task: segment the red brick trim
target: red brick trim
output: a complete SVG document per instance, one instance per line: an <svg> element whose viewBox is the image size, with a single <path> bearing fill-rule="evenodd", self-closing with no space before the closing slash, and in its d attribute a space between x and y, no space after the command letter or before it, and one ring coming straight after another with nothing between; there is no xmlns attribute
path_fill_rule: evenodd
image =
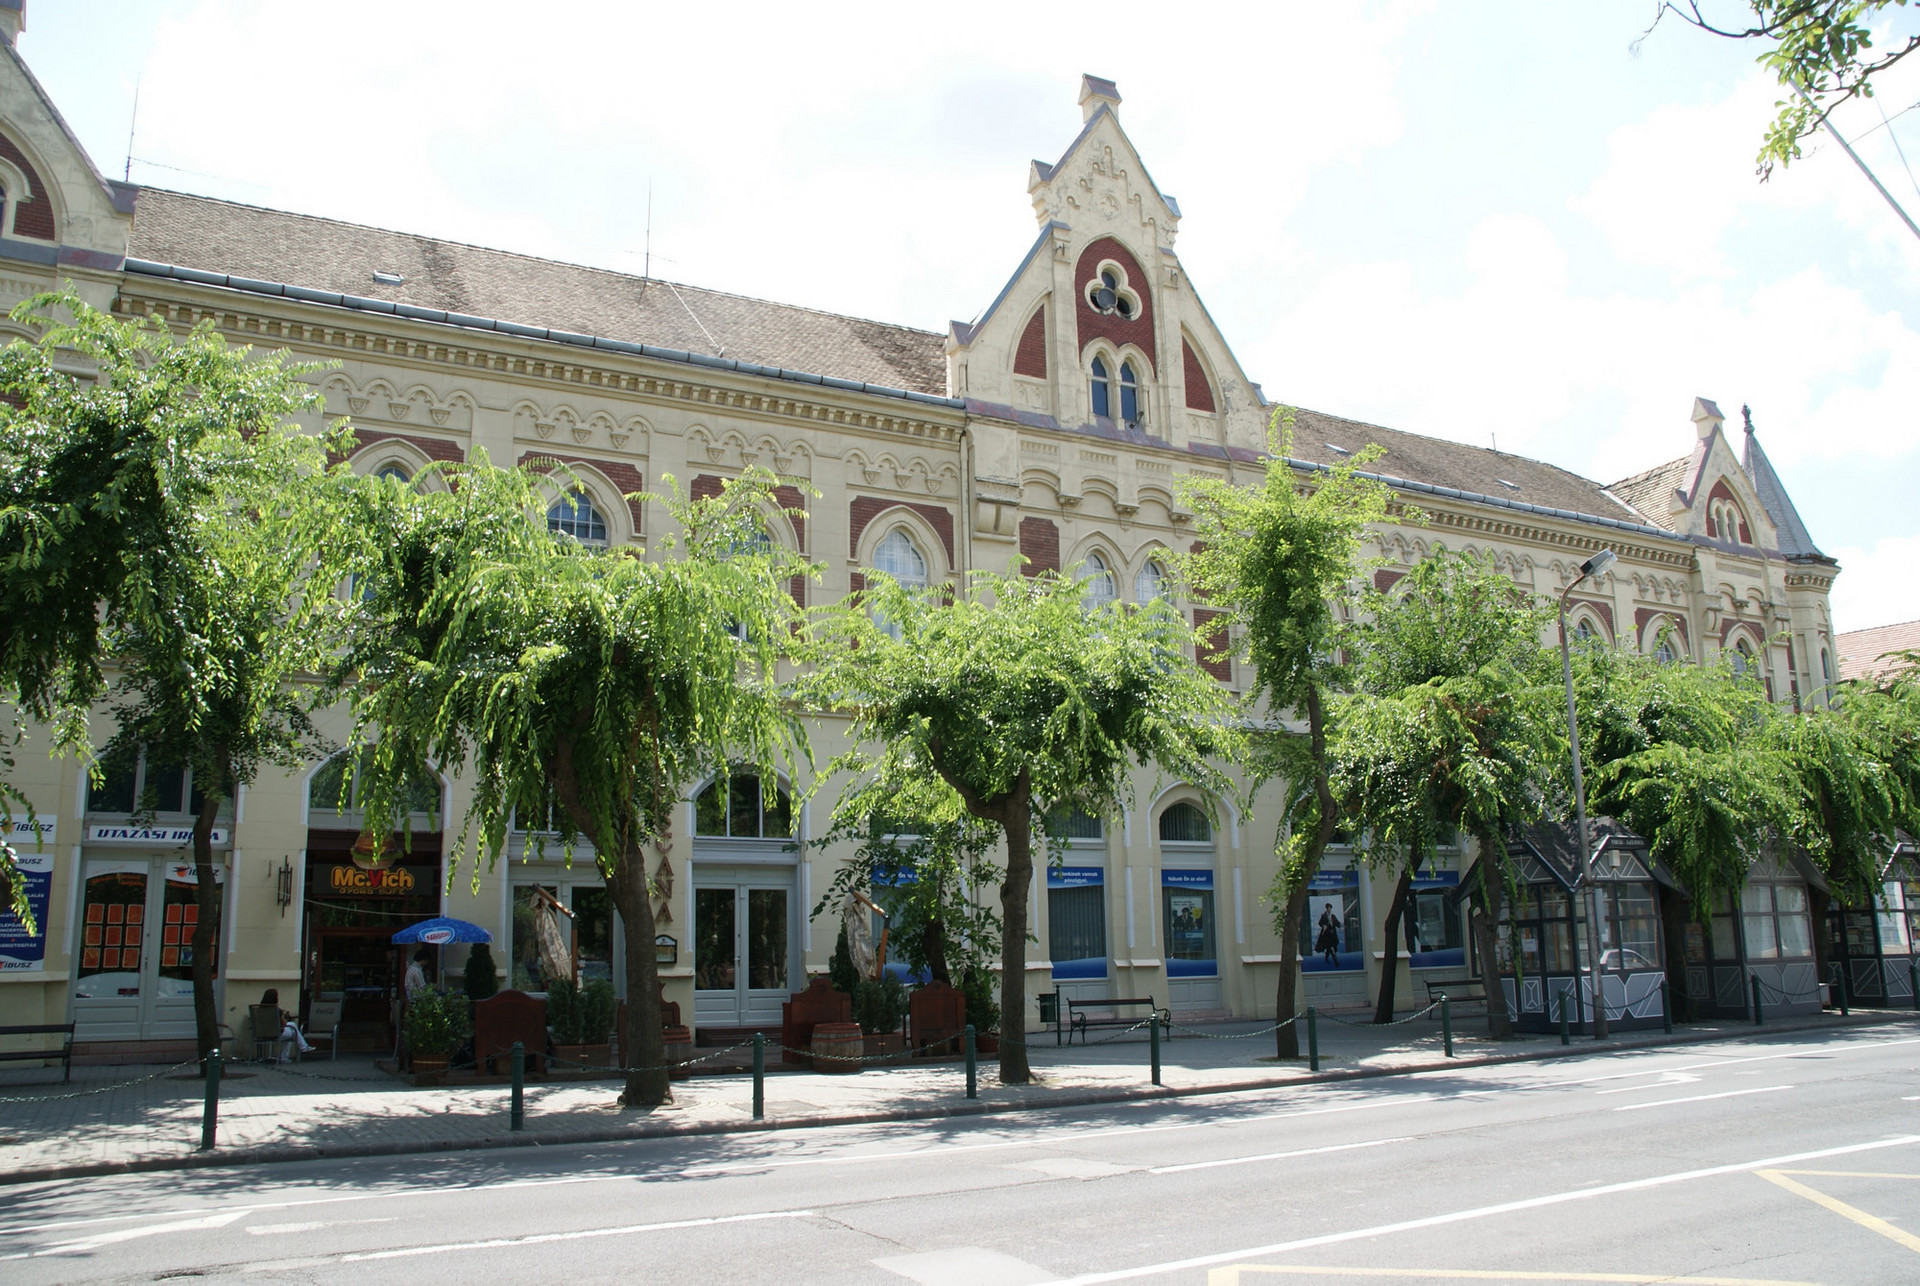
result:
<svg viewBox="0 0 1920 1286"><path fill-rule="evenodd" d="M889 509L900 506L910 509L928 522L939 536L943 544L949 567L955 564L954 523L952 512L940 506L875 497L860 496L852 499L849 505L849 557L857 557L859 544L864 531L874 518Z"/></svg>
<svg viewBox="0 0 1920 1286"><path fill-rule="evenodd" d="M1379 569L1375 571L1374 584L1376 592L1384 593L1408 573L1390 569Z"/></svg>
<svg viewBox="0 0 1920 1286"><path fill-rule="evenodd" d="M1635 624L1636 646L1644 635L1647 624L1656 617L1665 618L1673 622L1684 647L1690 653L1691 649L1686 621L1684 617L1670 611L1643 607L1635 610Z"/></svg>
<svg viewBox="0 0 1920 1286"><path fill-rule="evenodd" d="M1612 603L1606 600L1582 597L1569 598L1569 606L1578 605L1585 605L1595 612L1602 620L1611 638L1617 639L1617 630L1614 620Z"/></svg>
<svg viewBox="0 0 1920 1286"><path fill-rule="evenodd" d="M1019 551L1027 561L1023 569L1025 575L1036 576L1048 571L1058 573L1060 569L1060 539L1057 525L1049 519L1038 517L1026 517L1021 520L1019 527Z"/></svg>
<svg viewBox="0 0 1920 1286"><path fill-rule="evenodd" d="M363 435L356 427L355 435L356 445L350 457L355 458L382 442L395 441L404 442L426 455L430 460L457 463L464 461L465 454L460 444L451 440L383 431ZM348 458L330 454L329 464Z"/></svg>
<svg viewBox="0 0 1920 1286"><path fill-rule="evenodd" d="M1185 386L1185 403L1188 408L1208 413L1215 412L1216 406L1212 391L1202 363L1189 342L1183 337L1182 341L1183 359L1183 378Z"/></svg>
<svg viewBox="0 0 1920 1286"><path fill-rule="evenodd" d="M1015 353L1014 374L1044 379L1048 375L1045 319L1046 309L1044 305L1035 311L1022 333Z"/></svg>
<svg viewBox="0 0 1920 1286"><path fill-rule="evenodd" d="M585 457L564 455L537 450L523 453L518 462L522 464L547 462L570 465L587 465L604 474L621 492L623 496L644 491L644 476L631 465L623 462L598 460ZM628 498L627 502L634 534L639 535L643 529L643 516L642 503Z"/></svg>
<svg viewBox="0 0 1920 1286"><path fill-rule="evenodd" d="M1083 350L1094 338L1105 338L1117 345L1131 344L1142 350L1157 371L1159 367L1153 322L1152 282L1146 271L1124 245L1112 237L1102 237L1089 244L1082 252L1076 264L1074 282L1078 343ZM1127 318L1096 312L1080 293L1095 276L1102 260L1112 260L1125 268L1129 287L1140 297L1140 310L1134 318Z"/></svg>
<svg viewBox="0 0 1920 1286"><path fill-rule="evenodd" d="M788 484L774 487L773 496L783 510L795 511L786 515L793 528L801 553L806 551L806 529L805 498L799 488ZM715 475L701 474L693 478L689 486L689 496L696 501L720 496L724 489L724 481Z"/></svg>
<svg viewBox="0 0 1920 1286"><path fill-rule="evenodd" d="M1737 536L1738 543L1749 545L1753 543L1745 513L1745 509L1723 478L1717 481L1707 495L1706 528L1708 538L1732 540L1734 536L1716 531L1712 505L1715 500L1723 500L1732 505L1741 516Z"/></svg>
<svg viewBox="0 0 1920 1286"><path fill-rule="evenodd" d="M32 190L32 194L15 194L14 232L20 236L50 241L58 240L52 200L47 186L35 168L18 147L4 135L0 133L0 155L21 170Z"/></svg>
<svg viewBox="0 0 1920 1286"><path fill-rule="evenodd" d="M722 494L724 487L723 479L713 475L702 474L694 476L689 485L689 498L696 501L714 498Z"/></svg>
<svg viewBox="0 0 1920 1286"><path fill-rule="evenodd" d="M1230 641L1223 631L1196 646L1196 658L1202 669L1222 683L1232 682L1232 665L1230 653ZM1196 608L1193 612L1193 623L1197 631L1225 613L1218 610Z"/></svg>

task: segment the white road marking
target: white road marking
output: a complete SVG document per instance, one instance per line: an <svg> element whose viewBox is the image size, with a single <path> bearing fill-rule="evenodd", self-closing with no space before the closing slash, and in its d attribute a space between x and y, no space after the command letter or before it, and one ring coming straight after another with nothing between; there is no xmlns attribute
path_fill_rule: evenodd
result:
<svg viewBox="0 0 1920 1286"><path fill-rule="evenodd" d="M1617 1113L1680 1104L1772 1092L1796 1088L1790 1085L1777 1085L1766 1087L1762 1087L1623 1105L1613 1108Z"/></svg>
<svg viewBox="0 0 1920 1286"><path fill-rule="evenodd" d="M1237 1262L1299 1250L1424 1229L1603 1196L1654 1188L1683 1182L1791 1165L1803 1161L1920 1144L1920 1135L1904 1135L1871 1142L1654 1176L1647 1178L1573 1190L1415 1219L1114 1271L1089 1274L1057 1280L1047 1286L1087 1286Z"/></svg>
<svg viewBox="0 0 1920 1286"><path fill-rule="evenodd" d="M56 1244L36 1251L7 1255L5 1259L21 1259L51 1255L86 1253L104 1246L162 1234L209 1229L223 1227L243 1217L246 1211L229 1211L186 1220L95 1234L85 1238Z"/></svg>
<svg viewBox="0 0 1920 1286"><path fill-rule="evenodd" d="M1146 1172L1158 1175L1340 1152L1376 1147L1391 1144L1412 1141L1412 1135L1274 1153L1149 1168Z"/></svg>
<svg viewBox="0 0 1920 1286"><path fill-rule="evenodd" d="M398 1217L380 1217L374 1218L327 1221L323 1220L251 1225L247 1226L242 1230L251 1235L274 1235L315 1231L323 1228L355 1226L367 1224L396 1222Z"/></svg>
<svg viewBox="0 0 1920 1286"><path fill-rule="evenodd" d="M658 1223L536 1234L514 1237L410 1247L383 1251L351 1253L335 1257L340 1262L374 1261L469 1250L509 1248L531 1245L760 1221L794 1219L812 1217L810 1209L699 1218Z"/></svg>
<svg viewBox="0 0 1920 1286"><path fill-rule="evenodd" d="M998 1251L976 1247L958 1247L944 1250L889 1257L873 1260L875 1266L924 1286L973 1286L977 1283L992 1282L999 1286L1028 1286L1049 1280L1053 1272Z"/></svg>
<svg viewBox="0 0 1920 1286"><path fill-rule="evenodd" d="M1622 1093L1641 1092L1649 1089L1662 1088L1675 1085L1699 1082L1703 1078L1683 1073L1671 1072L1663 1074L1661 1080L1644 1085L1624 1086L1597 1091L1596 1095L1602 1096Z"/></svg>
<svg viewBox="0 0 1920 1286"><path fill-rule="evenodd" d="M1658 1075L1785 1059L1838 1055L1857 1051L1920 1044L1920 1038L1904 1038L1896 1040L1868 1042L1841 1046L1817 1045L1798 1046L1790 1050L1763 1055L1714 1060L1684 1065L1677 1068L1650 1068L1513 1087L1517 1089L1551 1088L1595 1083L1639 1076ZM1623 1053L1642 1054L1648 1051L1621 1051ZM1425 1073L1424 1075L1440 1075L1453 1073Z"/></svg>

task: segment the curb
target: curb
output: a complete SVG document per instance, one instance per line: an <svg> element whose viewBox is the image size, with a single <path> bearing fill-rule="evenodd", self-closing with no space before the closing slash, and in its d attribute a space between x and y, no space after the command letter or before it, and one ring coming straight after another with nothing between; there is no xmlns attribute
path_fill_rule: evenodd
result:
<svg viewBox="0 0 1920 1286"><path fill-rule="evenodd" d="M194 1170L274 1163L429 1154L513 1148L540 1148L678 1137L693 1137L1012 1114L1205 1096L1432 1073L1468 1068L1551 1061L1603 1051L1609 1052L1712 1043L1847 1028L1913 1025L1920 1016L1880 1013L1694 1034L1679 1032L1580 1044L1389 1066L1340 1068L1292 1076L1269 1076L1189 1087L1155 1087L1067 1092L1043 1100L1023 1102L964 1101L949 1105L812 1115L781 1120L700 1122L683 1125L649 1121L625 1127L514 1134L494 1134L451 1140L330 1145L257 1145L212 1153L47 1166L0 1173L0 1186L133 1173Z"/></svg>

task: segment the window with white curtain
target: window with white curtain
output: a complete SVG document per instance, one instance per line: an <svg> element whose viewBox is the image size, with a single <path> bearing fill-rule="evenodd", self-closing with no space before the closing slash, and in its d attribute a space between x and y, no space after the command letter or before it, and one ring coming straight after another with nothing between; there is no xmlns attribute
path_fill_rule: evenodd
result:
<svg viewBox="0 0 1920 1286"><path fill-rule="evenodd" d="M1096 610L1113 602L1117 597L1117 589L1114 578L1104 558L1096 551L1087 558L1083 571L1084 589L1083 602L1088 611Z"/></svg>
<svg viewBox="0 0 1920 1286"><path fill-rule="evenodd" d="M904 588L925 588L929 582L926 561L906 531L896 529L885 537L876 548L873 565L875 569L888 575Z"/></svg>
<svg viewBox="0 0 1920 1286"><path fill-rule="evenodd" d="M1135 587L1135 598L1137 603L1143 605L1168 596L1167 577L1161 565L1156 560L1148 560L1136 576Z"/></svg>

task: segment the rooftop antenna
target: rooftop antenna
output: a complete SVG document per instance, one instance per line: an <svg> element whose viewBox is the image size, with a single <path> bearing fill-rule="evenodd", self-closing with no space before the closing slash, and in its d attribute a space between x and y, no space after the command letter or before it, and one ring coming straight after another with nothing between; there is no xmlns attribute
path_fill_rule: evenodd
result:
<svg viewBox="0 0 1920 1286"><path fill-rule="evenodd" d="M129 130L129 135L123 172L123 181L130 183L131 155L134 142L141 82L137 79Z"/></svg>
<svg viewBox="0 0 1920 1286"><path fill-rule="evenodd" d="M643 280L649 280L651 276L650 268L651 256L651 212L653 189L653 184L651 178L649 182L646 215L646 228L644 249Z"/></svg>

